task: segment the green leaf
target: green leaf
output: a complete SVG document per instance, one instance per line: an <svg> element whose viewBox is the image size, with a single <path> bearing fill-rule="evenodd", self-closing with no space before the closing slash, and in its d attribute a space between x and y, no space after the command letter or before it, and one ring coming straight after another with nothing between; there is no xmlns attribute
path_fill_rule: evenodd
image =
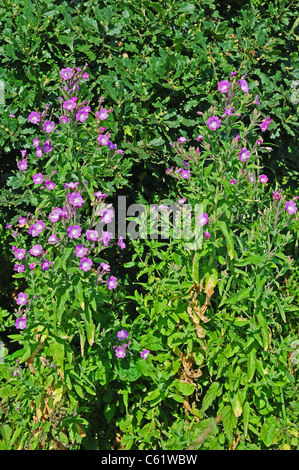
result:
<svg viewBox="0 0 299 470"><path fill-rule="evenodd" d="M108 403L104 408L104 415L108 423L109 422L110 422L114 416L116 411L116 405L113 403Z"/></svg>
<svg viewBox="0 0 299 470"><path fill-rule="evenodd" d="M177 391L184 396L189 396L193 394L195 390L195 386L192 384L181 382L179 381L176 385Z"/></svg>
<svg viewBox="0 0 299 470"><path fill-rule="evenodd" d="M225 406L221 414L222 414L222 421L224 429L224 432L230 444L233 440L234 431L236 427L237 421L237 419L234 414L231 405L226 405L228 406Z"/></svg>
<svg viewBox="0 0 299 470"><path fill-rule="evenodd" d="M70 297L70 290L69 286L62 286L58 288L58 290L56 304L56 314L59 325L61 322L63 313L66 302Z"/></svg>
<svg viewBox="0 0 299 470"><path fill-rule="evenodd" d="M211 384L211 385L207 391L203 399L201 411L203 412L207 410L211 405L219 393L221 392L222 388L220 384L221 383L215 382Z"/></svg>
<svg viewBox="0 0 299 470"><path fill-rule="evenodd" d="M1 427L1 433L3 437L3 438L8 446L9 446L10 440L12 434L12 430L9 425L5 424L4 423Z"/></svg>
<svg viewBox="0 0 299 470"><path fill-rule="evenodd" d="M236 418L237 418L242 415L243 410L240 395L238 390L231 402L233 412Z"/></svg>
<svg viewBox="0 0 299 470"><path fill-rule="evenodd" d="M229 256L231 260L235 257L234 243L233 234L231 230L229 228L227 224L223 221L217 221L216 225L221 231L225 238L227 245L227 251Z"/></svg>
<svg viewBox="0 0 299 470"><path fill-rule="evenodd" d="M256 353L255 349L252 349L249 354L248 356L247 363L247 379L249 383L252 379L255 373L256 367Z"/></svg>
<svg viewBox="0 0 299 470"><path fill-rule="evenodd" d="M263 257L256 255L252 255L238 261L238 263L236 263L236 267L237 266L255 265L262 266L264 263L264 257Z"/></svg>
<svg viewBox="0 0 299 470"><path fill-rule="evenodd" d="M225 304L236 304L241 301L241 300L246 299L250 296L251 288L247 288L242 290L228 298L223 300L220 304L219 307Z"/></svg>
<svg viewBox="0 0 299 470"><path fill-rule="evenodd" d="M261 432L261 439L267 447L270 447L273 443L274 434L277 426L276 422L272 419L271 418L265 422L262 427Z"/></svg>
<svg viewBox="0 0 299 470"><path fill-rule="evenodd" d="M263 341L263 346L265 351L267 351L269 346L269 332L268 328L267 321L264 316L262 312L259 312L258 311L257 316L258 323L261 328L262 335Z"/></svg>
<svg viewBox="0 0 299 470"><path fill-rule="evenodd" d="M279 312L283 321L286 323L286 316L280 301L278 297L276 295L276 300Z"/></svg>
<svg viewBox="0 0 299 470"><path fill-rule="evenodd" d="M57 340L49 345L49 346L54 358L55 364L57 367L63 371L64 359L65 349L63 341L61 340L55 339Z"/></svg>
<svg viewBox="0 0 299 470"><path fill-rule="evenodd" d="M247 436L248 428L250 416L250 406L248 402L246 401L243 405L243 419L244 429L245 439Z"/></svg>

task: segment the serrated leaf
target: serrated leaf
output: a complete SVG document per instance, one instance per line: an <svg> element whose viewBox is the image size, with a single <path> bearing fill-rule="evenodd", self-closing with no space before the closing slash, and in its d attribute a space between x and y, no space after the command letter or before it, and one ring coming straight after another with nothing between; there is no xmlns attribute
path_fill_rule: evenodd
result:
<svg viewBox="0 0 299 470"><path fill-rule="evenodd" d="M217 396L220 392L222 388L220 384L221 383L215 382L211 384L205 395L203 400L202 405L201 411L203 412L207 410L211 405L216 398Z"/></svg>
<svg viewBox="0 0 299 470"><path fill-rule="evenodd" d="M229 442L232 443L233 439L234 431L236 426L237 420L230 405L228 405L223 409L222 414L222 422L223 424L224 432Z"/></svg>

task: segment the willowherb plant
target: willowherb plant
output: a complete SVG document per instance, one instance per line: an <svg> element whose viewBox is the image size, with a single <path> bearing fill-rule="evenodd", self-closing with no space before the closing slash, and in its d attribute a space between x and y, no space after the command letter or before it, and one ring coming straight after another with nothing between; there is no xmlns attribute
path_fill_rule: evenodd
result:
<svg viewBox="0 0 299 470"><path fill-rule="evenodd" d="M264 426L273 426L273 410L284 403L281 387L289 387L291 382L286 373L288 348L295 344L293 336L282 341L279 335L292 309L292 296L282 295L280 288L281 280L292 267L292 259L285 254L285 248L293 239L286 227L296 219L296 197L288 201L280 187L267 194L269 177L260 164L259 152L271 150L261 138L271 124L270 119L260 116L258 96L249 94L251 87L244 76L237 80L233 71L228 80L221 80L218 85L219 100L205 113L197 112L202 122L195 134L196 146L187 147L187 139L182 135L172 146L176 154L174 166L165 170L177 183L174 194L166 195L178 202L170 207L164 201L141 212L142 226L150 231L150 240L143 234L128 241L121 235L116 242L111 228L116 220L115 209L109 199L115 188L121 186L130 167L111 138L112 133L102 126L113 110L102 107L102 97L96 110L80 97L81 87L88 78L85 65L82 70L76 67L61 69L60 113L56 113L47 106L44 112L32 111L28 120L39 129L33 140L33 151L22 150L15 178L20 180L30 206L6 226L11 231L15 276L21 283L16 299L14 326L19 331L9 337L23 346L7 359L6 380L13 384L17 395L14 422L24 427L21 448L79 446L86 430L92 428L95 416L121 430L123 448L165 448L165 435L175 434L178 423L185 424L185 413L190 421L203 423L209 412L223 427L219 440L232 449L239 434L249 441L252 429L263 424L259 420L260 407L266 418ZM113 271L115 253L126 248L128 242L135 251L126 267L137 268L136 289L132 297ZM133 319L125 312L128 299L138 305ZM13 412L12 393L8 387L9 405ZM169 231L169 214L173 212L173 226ZM181 441L176 437L175 448L181 448ZM283 428L278 414L277 427ZM89 416L92 425L83 416ZM60 425L53 419L59 417Z"/></svg>
<svg viewBox="0 0 299 470"><path fill-rule="evenodd" d="M129 166L121 161L123 153L111 139L111 134L102 124L113 110L102 107L102 96L96 111L92 112L90 105L80 98L80 87L89 77L85 65L82 70L78 67L67 67L60 71L61 81L60 113L47 105L43 112L31 111L27 119L38 129L32 143L32 150L21 150L21 160L17 159L18 171L10 183L22 182L23 199L29 202L29 211L24 210L6 225L13 238L12 247L15 276L21 283L16 299L15 328L20 332L11 336L14 341L18 341L24 347L17 351L18 368L10 370L15 380L30 372L32 383L39 383L50 396L63 386L63 396L73 412L78 405L75 389L84 382L89 394L95 394L95 385L82 375L76 365L77 341L82 358L86 352L85 342L92 346L103 324L111 327L117 317L117 312L106 312L107 306L111 304L114 291L119 289L119 279L114 275L110 260L112 245L118 250L126 249L126 244L121 236L116 242L109 226L115 217L113 205L107 203L108 193L113 194L114 187L120 184L114 176L115 169L128 171ZM82 440L78 425L83 422L78 414L74 420L77 425L77 432L69 434L68 446ZM44 413L37 407L35 411L39 423L38 413ZM66 398L66 386L70 395ZM110 256L104 255L109 248ZM24 369L25 362L30 369ZM26 407L26 399L22 406Z"/></svg>
<svg viewBox="0 0 299 470"><path fill-rule="evenodd" d="M141 273L148 276L148 281L142 283L148 294L138 299L140 311L144 311L144 302L151 313L147 346L157 348L156 337L160 338L160 361L165 360L164 375L172 371L172 384L168 389L168 400L181 403L194 419L202 420L211 409L212 416L219 415L223 429L221 439L229 447L233 447L237 435L242 435L243 446L257 422L263 425L259 410L265 417L265 429L271 425L274 407L285 407L281 384L289 390L293 382L288 374L287 351L292 350L293 332L285 340L279 336L288 321L288 317L296 308L293 304L294 297L283 292L281 288L282 279L292 270L293 261L286 250L293 238L288 226L297 222L297 196L290 200L279 187L267 192L269 177L260 163L259 152L272 150L263 140L263 134L271 124L271 119L260 116L258 96L249 95L250 85L244 77L237 81L233 72L228 80L221 80L218 85L219 101L205 113L198 112L202 122L196 132L197 147L187 147L187 139L181 135L172 146L175 152L175 164L165 171L178 182L171 200L176 199L180 212L193 222L193 242L183 229L179 236L170 236L168 241L163 241L162 213L161 218L160 240L147 241L147 251L143 258L140 242L134 242ZM155 404L163 396L162 388L152 388L152 400ZM278 429L282 429L285 416L283 411L277 415L275 423ZM181 227L178 216L173 216L173 235ZM265 445L269 446L269 439L265 439Z"/></svg>

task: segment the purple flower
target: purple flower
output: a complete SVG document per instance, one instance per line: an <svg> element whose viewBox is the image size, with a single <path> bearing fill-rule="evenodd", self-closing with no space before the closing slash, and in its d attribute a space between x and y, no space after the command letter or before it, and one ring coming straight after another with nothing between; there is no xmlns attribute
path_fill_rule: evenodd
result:
<svg viewBox="0 0 299 470"><path fill-rule="evenodd" d="M146 359L147 359L148 355L150 354L150 350L146 349L142 351L141 352L140 354L141 358Z"/></svg>
<svg viewBox="0 0 299 470"><path fill-rule="evenodd" d="M105 231L102 231L102 235L100 241L102 241L103 245L107 247L110 241L113 237L113 233Z"/></svg>
<svg viewBox="0 0 299 470"><path fill-rule="evenodd" d="M259 180L261 183L267 183L268 179L268 178L265 174L261 174L263 175L260 175Z"/></svg>
<svg viewBox="0 0 299 470"><path fill-rule="evenodd" d="M207 120L206 124L208 125L209 129L214 131L221 126L221 121L218 117L214 116L212 116Z"/></svg>
<svg viewBox="0 0 299 470"><path fill-rule="evenodd" d="M53 190L55 188L56 184L53 182L49 180L46 180L45 183L46 188L49 190Z"/></svg>
<svg viewBox="0 0 299 470"><path fill-rule="evenodd" d="M235 108L236 107L232 107L228 109L226 108L224 108L224 115L228 115L233 116L234 113L233 112Z"/></svg>
<svg viewBox="0 0 299 470"><path fill-rule="evenodd" d="M250 88L249 87L247 81L245 79L241 79L239 82L240 87L241 89L244 93L248 93Z"/></svg>
<svg viewBox="0 0 299 470"><path fill-rule="evenodd" d="M183 143L187 142L187 141L186 137L181 136L181 138L180 136L177 140L178 143Z"/></svg>
<svg viewBox="0 0 299 470"><path fill-rule="evenodd" d="M210 231L206 231L204 234L204 237L207 239L209 239L211 235L209 232Z"/></svg>
<svg viewBox="0 0 299 470"><path fill-rule="evenodd" d="M82 244L78 244L75 249L75 253L77 257L82 258L86 256L88 252L89 248L84 248Z"/></svg>
<svg viewBox="0 0 299 470"><path fill-rule="evenodd" d="M186 200L183 196L183 198L178 199L178 204L182 205L183 204L187 201Z"/></svg>
<svg viewBox="0 0 299 470"><path fill-rule="evenodd" d="M200 133L197 138L194 140L198 141L202 140L204 138Z"/></svg>
<svg viewBox="0 0 299 470"><path fill-rule="evenodd" d="M43 126L43 130L47 133L50 133L54 131L55 127L55 123L50 121L45 121Z"/></svg>
<svg viewBox="0 0 299 470"><path fill-rule="evenodd" d="M19 317L15 322L15 327L18 329L22 330L26 328L27 324L27 322L26 315L22 316L24 317Z"/></svg>
<svg viewBox="0 0 299 470"><path fill-rule="evenodd" d="M58 235L53 234L49 236L47 242L48 240L48 243L53 245L59 243L60 239L56 236Z"/></svg>
<svg viewBox="0 0 299 470"><path fill-rule="evenodd" d="M249 150L245 147L244 146L241 150L240 155L239 153L239 158L242 162L246 162L249 157L250 159L250 155L251 155Z"/></svg>
<svg viewBox="0 0 299 470"><path fill-rule="evenodd" d="M190 177L190 170L188 169L182 169L180 173L181 173L181 177L184 179L189 179Z"/></svg>
<svg viewBox="0 0 299 470"><path fill-rule="evenodd" d="M43 145L43 150L45 153L49 153L53 148L53 147L50 140L46 140L44 144Z"/></svg>
<svg viewBox="0 0 299 470"><path fill-rule="evenodd" d="M81 229L80 225L70 225L67 230L69 238L73 239L77 239L80 238L81 234Z"/></svg>
<svg viewBox="0 0 299 470"><path fill-rule="evenodd" d="M203 226L207 224L209 219L208 220L208 215L205 213L203 213L198 216L199 223L202 227Z"/></svg>
<svg viewBox="0 0 299 470"><path fill-rule="evenodd" d="M33 139L33 144L36 149L39 145L39 140L36 138Z"/></svg>
<svg viewBox="0 0 299 470"><path fill-rule="evenodd" d="M117 337L117 338L121 340L126 340L124 339L128 338L129 334L128 334L127 330L120 330L119 332L118 330Z"/></svg>
<svg viewBox="0 0 299 470"><path fill-rule="evenodd" d="M91 259L89 258L83 257L81 260L79 268L85 272L90 270L93 263Z"/></svg>
<svg viewBox="0 0 299 470"><path fill-rule="evenodd" d="M285 208L289 215L292 215L296 213L297 211L297 207L295 201L291 200L292 201L287 201L285 205Z"/></svg>
<svg viewBox="0 0 299 470"><path fill-rule="evenodd" d="M109 135L105 134L105 135L100 134L97 139L101 146L102 144L103 146L108 144L109 139Z"/></svg>
<svg viewBox="0 0 299 470"><path fill-rule="evenodd" d="M66 68L61 69L60 74L62 78L62 79L66 80L72 78L73 76L73 71L70 67L66 67Z"/></svg>
<svg viewBox="0 0 299 470"><path fill-rule="evenodd" d="M226 80L223 80L218 83L218 89L220 92L227 93L230 87L230 82Z"/></svg>
<svg viewBox="0 0 299 470"><path fill-rule="evenodd" d="M39 220L36 221L36 222L29 227L28 233L34 237L39 236L37 235L41 234L45 227L45 223L43 221Z"/></svg>
<svg viewBox="0 0 299 470"><path fill-rule="evenodd" d="M271 121L270 117L266 118L260 125L260 127L263 132L266 131L266 130L269 125Z"/></svg>
<svg viewBox="0 0 299 470"><path fill-rule="evenodd" d="M25 257L26 251L27 250L20 248L22 249L17 249L14 251L14 255L16 259L21 260Z"/></svg>
<svg viewBox="0 0 299 470"><path fill-rule="evenodd" d="M258 99L258 95L255 95L255 100L254 100L258 107L260 104L260 103Z"/></svg>
<svg viewBox="0 0 299 470"><path fill-rule="evenodd" d="M74 110L72 109L76 108L76 102L74 100L70 99L71 100L66 100L63 104L63 108L69 111Z"/></svg>
<svg viewBox="0 0 299 470"><path fill-rule="evenodd" d="M43 152L41 148L39 147L37 147L37 149L35 153L39 159L40 158L41 158L43 154Z"/></svg>
<svg viewBox="0 0 299 470"><path fill-rule="evenodd" d="M277 200L279 200L281 197L281 190L276 191L278 192L273 191L272 194L273 192L273 198Z"/></svg>
<svg viewBox="0 0 299 470"><path fill-rule="evenodd" d="M59 123L69 123L69 117L65 115L61 116L59 118Z"/></svg>
<svg viewBox="0 0 299 470"><path fill-rule="evenodd" d="M124 348L120 346L119 346L115 349L115 353L118 358L124 358L126 356L126 352Z"/></svg>
<svg viewBox="0 0 299 470"><path fill-rule="evenodd" d="M20 218L19 216L18 222L20 226L25 226L27 224L27 220L26 218L21 216Z"/></svg>
<svg viewBox="0 0 299 470"><path fill-rule="evenodd" d="M41 263L41 269L44 270L48 270L51 264L51 262L46 259Z"/></svg>
<svg viewBox="0 0 299 470"><path fill-rule="evenodd" d="M49 215L49 217L50 221L54 223L58 221L62 215L62 209L55 207L51 212Z"/></svg>
<svg viewBox="0 0 299 470"><path fill-rule="evenodd" d="M95 230L88 230L87 229L86 234L87 239L94 241L97 241L98 239L98 232Z"/></svg>
<svg viewBox="0 0 299 470"><path fill-rule="evenodd" d="M79 184L79 182L72 182L68 183L64 183L66 184L64 185L66 189L75 189Z"/></svg>
<svg viewBox="0 0 299 470"><path fill-rule="evenodd" d="M28 117L28 120L32 123L36 124L36 123L40 122L40 117L39 113L33 111L33 112L30 113Z"/></svg>
<svg viewBox="0 0 299 470"><path fill-rule="evenodd" d="M102 213L101 216L101 221L108 224L109 223L111 222L114 216L114 211L110 209L105 208Z"/></svg>
<svg viewBox="0 0 299 470"><path fill-rule="evenodd" d="M33 245L31 249L30 248L29 253L33 256L39 256L41 253L43 249L41 245L37 244L36 244L34 245Z"/></svg>
<svg viewBox="0 0 299 470"><path fill-rule="evenodd" d="M36 266L36 264L34 263L29 263L28 265L29 269L34 270Z"/></svg>
<svg viewBox="0 0 299 470"><path fill-rule="evenodd" d="M21 291L18 295L16 302L18 305L23 306L27 303L28 299L28 295L26 293L22 292Z"/></svg>
<svg viewBox="0 0 299 470"><path fill-rule="evenodd" d="M82 207L82 206L85 201L79 192L72 192L68 197L70 204L74 206L75 207Z"/></svg>
<svg viewBox="0 0 299 470"><path fill-rule="evenodd" d="M21 160L23 161L18 162L18 167L20 171L24 171L28 168L27 161L25 160Z"/></svg>
<svg viewBox="0 0 299 470"><path fill-rule="evenodd" d="M118 242L119 247L120 245L120 247L122 251L125 247L126 249L126 245L123 241L123 237L121 236L120 236Z"/></svg>
<svg viewBox="0 0 299 470"><path fill-rule="evenodd" d="M76 119L81 122L85 122L89 116L90 108L89 106L86 106L81 109L80 109L76 115Z"/></svg>
<svg viewBox="0 0 299 470"><path fill-rule="evenodd" d="M99 199L107 197L107 194L105 193L101 193L103 192L99 191L95 193L94 194L97 199Z"/></svg>
<svg viewBox="0 0 299 470"><path fill-rule="evenodd" d="M110 265L107 263L101 262L100 265L105 272L109 272L110 270Z"/></svg>
<svg viewBox="0 0 299 470"><path fill-rule="evenodd" d="M231 181L230 179L230 184L236 184L236 179L232 179Z"/></svg>
<svg viewBox="0 0 299 470"><path fill-rule="evenodd" d="M111 142L110 140L107 145L110 150L116 150L117 148L117 144L113 144L112 140Z"/></svg>
<svg viewBox="0 0 299 470"><path fill-rule="evenodd" d="M19 273L20 273L24 272L25 268L26 267L22 264L15 264L14 266L14 270L18 272Z"/></svg>
<svg viewBox="0 0 299 470"><path fill-rule="evenodd" d="M106 108L101 108L100 111L98 111L96 115L98 119L103 120L107 119L109 116L109 114Z"/></svg>
<svg viewBox="0 0 299 470"><path fill-rule="evenodd" d="M42 173L37 173L32 176L32 181L33 179L34 184L41 184L44 180Z"/></svg>
<svg viewBox="0 0 299 470"><path fill-rule="evenodd" d="M117 287L118 283L117 278L114 276L110 276L110 277L107 281L107 285L109 290L115 289Z"/></svg>

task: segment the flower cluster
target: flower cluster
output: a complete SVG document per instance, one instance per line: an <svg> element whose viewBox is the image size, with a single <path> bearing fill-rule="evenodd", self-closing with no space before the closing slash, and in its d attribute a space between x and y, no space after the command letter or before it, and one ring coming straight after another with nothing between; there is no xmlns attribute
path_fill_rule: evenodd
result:
<svg viewBox="0 0 299 470"><path fill-rule="evenodd" d="M113 346L114 350L115 348L115 353L116 357L121 359L125 357L126 357L130 345L132 344L130 340L127 341L129 342L124 342L128 339L129 335L129 334L127 330L123 329L118 331L116 337L117 335L117 340L118 340L122 341L122 344L117 346ZM150 350L146 349L145 349L141 351L140 352L140 357L144 359L148 359L147 358L150 353Z"/></svg>
<svg viewBox="0 0 299 470"><path fill-rule="evenodd" d="M89 79L86 63L83 68L75 67L65 67L60 72L62 84L60 102L60 115L57 123L54 118L55 114L48 104L43 112L33 111L29 113L28 118L29 122L38 126L40 133L45 135L44 140L39 136L33 138L33 154L28 155L26 150L21 150L21 160L17 160L17 166L24 181L30 180L34 191L53 191L54 197L48 199L56 202L47 211L39 209L34 215L29 213L26 217L20 215L16 231L11 224L7 224L7 228L12 229L13 236L18 240L19 229L23 228L21 242L14 245L13 249L15 261L14 270L19 274L27 271L28 280L34 273L39 276L44 271L55 268L56 257L67 247L73 247L71 263L84 273L91 272L95 273L95 285L101 282L106 284L108 290L115 290L118 285L118 279L112 275L106 276L110 271L110 265L102 261L97 267L93 257L109 245L113 237L111 232L103 230L99 232L94 228L99 217L104 224L108 224L113 220L114 212L110 206L106 206L105 199L108 195L99 190L94 192L91 203L93 207L91 217L86 220L81 214L80 210L86 213L87 199L85 193L91 194L91 190L85 191L89 181L82 183L75 179L63 182L59 179L56 170L47 175L46 170L33 170L30 177L26 173L31 164L36 165L38 159L53 151L59 151L55 146L55 139L51 136L57 133L67 125L76 130L76 126L87 121L90 115L94 115L96 126L97 138L94 140L102 146L106 144L112 153L123 153L110 139L111 135L102 124L113 110L102 106L103 97L101 97L98 109L93 113L88 103L79 99L79 92L81 83ZM17 299L17 305L21 308L27 304L29 295L25 292L21 292ZM27 326L26 314L16 319L16 328L23 329ZM121 236L117 243L122 251L127 246ZM31 245L25 248L22 244L26 238ZM60 186L64 184L64 192ZM57 203L60 199L61 204Z"/></svg>
<svg viewBox="0 0 299 470"><path fill-rule="evenodd" d="M199 111L196 113L204 116L204 125L195 140L201 144L207 154L211 154L213 142L218 149L219 143L217 131L225 128L227 138L229 138L231 130L228 123L228 119L241 116L240 110L254 104L253 116L250 122L250 132L255 130L265 132L271 124L270 116L264 119L260 119L260 112L255 108L261 106L257 94L252 101L252 95L249 94L250 88L245 75L239 80L235 79L236 72L231 72L229 80L225 79L218 82L218 89L220 96L220 102L223 112L222 117L217 116L216 106L212 107L205 114ZM242 137L239 133L231 138L231 144L228 154L231 161L228 165L223 164L222 171L229 174L228 183L237 188L245 178L249 183L260 184L264 185L268 183L269 179L266 174L255 174L251 171L246 170L248 161L251 166L253 158L257 153L258 148L273 150L269 147L261 147L263 140L260 136L252 146L246 138L249 130L244 130ZM185 150L184 145L187 141L186 137L180 136L175 143L171 141L171 145L175 150L177 154L183 161L183 167L170 167L166 169L166 174L176 178L177 180L188 179L192 176L193 168L196 169L199 160L200 148L190 147ZM296 214L297 210L295 200L285 202L284 208L290 216ZM209 221L208 214L204 213L198 216L198 221L201 226L206 225ZM274 199L280 199L283 197L280 189L273 195ZM215 167L220 158L214 155L210 155L211 160L215 161ZM208 230L204 232L204 236L207 240L212 236ZM187 201L182 196L177 202L182 205ZM227 172L230 167L231 174ZM241 96L241 100L237 99ZM240 162L242 166L240 169Z"/></svg>

